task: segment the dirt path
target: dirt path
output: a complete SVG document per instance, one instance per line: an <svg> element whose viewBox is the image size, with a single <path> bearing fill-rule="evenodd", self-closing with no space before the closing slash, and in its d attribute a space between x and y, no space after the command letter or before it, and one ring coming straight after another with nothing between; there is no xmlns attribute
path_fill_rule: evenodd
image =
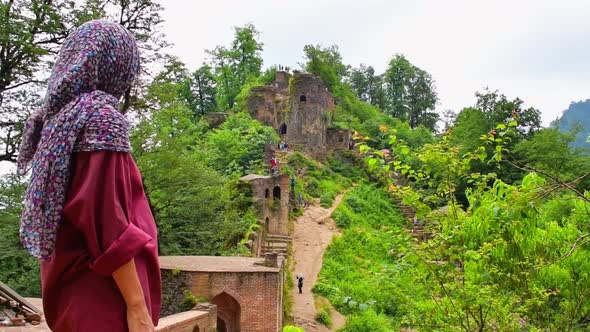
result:
<svg viewBox="0 0 590 332"><path fill-rule="evenodd" d="M304 212L295 222L293 241L294 257L293 277L302 272L304 279L303 293L299 294L296 285L293 290L293 296L294 300L293 313L295 324L305 329L306 332L327 331L331 330L315 321L315 307L311 288L315 284L322 265L323 253L331 241L333 236L340 234L333 220L329 217L340 203L344 194L341 194L335 198L332 208L327 209L323 208L318 205L311 205ZM345 321L345 317L333 309L332 314L333 326L331 331L335 331L344 325Z"/></svg>

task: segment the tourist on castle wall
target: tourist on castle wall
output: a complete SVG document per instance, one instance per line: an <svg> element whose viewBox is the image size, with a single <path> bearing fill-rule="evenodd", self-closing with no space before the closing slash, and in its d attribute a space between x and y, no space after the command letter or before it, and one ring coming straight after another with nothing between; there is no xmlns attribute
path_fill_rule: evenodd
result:
<svg viewBox="0 0 590 332"><path fill-rule="evenodd" d="M271 175L276 176L274 175L278 175L278 162L275 156L272 156L271 161L270 159L271 169Z"/></svg>
<svg viewBox="0 0 590 332"><path fill-rule="evenodd" d="M129 124L124 115L127 102L119 109L119 99L124 98L128 102L131 85L139 72L139 53L134 36L120 25L104 21L91 21L78 28L65 40L49 79L46 96L40 109L36 111L26 123L18 161L19 173L24 174L32 170L30 181L25 198L25 206L22 216L20 234L22 243L31 254L41 260L41 274L44 314L49 327L54 331L82 332L144 332L153 331L158 322L161 303L161 285L157 246L157 230L144 192L140 173L130 153Z"/></svg>

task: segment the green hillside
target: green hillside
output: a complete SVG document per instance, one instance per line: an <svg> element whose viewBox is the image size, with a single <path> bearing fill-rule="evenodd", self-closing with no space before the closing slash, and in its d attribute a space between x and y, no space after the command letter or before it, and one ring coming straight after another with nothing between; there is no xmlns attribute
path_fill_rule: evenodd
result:
<svg viewBox="0 0 590 332"><path fill-rule="evenodd" d="M571 144L575 147L582 148L588 153L590 152L590 143L588 143L588 138L590 135L590 99L586 100L587 101L572 102L567 110L564 111L561 117L552 123L552 126L558 128L561 132L566 133L575 132L576 134Z"/></svg>
<svg viewBox="0 0 590 332"><path fill-rule="evenodd" d="M589 331L590 325L590 155L583 152L590 129L590 101L573 103L553 128L542 128L539 109L524 106L524 100L507 98L502 92L488 89L476 93L476 101L444 120L434 110L438 97L433 77L401 54L392 54L383 73L376 73L372 66L345 64L337 46L302 45L303 64L296 70L319 77L335 100L333 109L319 122L354 133L354 148L312 154L296 148L284 154L280 171L298 180L293 185L305 200L329 208L339 194L347 192L332 216L342 234L329 245L314 293L327 299L348 321L341 331ZM261 227L249 193L240 189L239 178L250 173L271 175L267 147L276 147L284 137L275 128L255 119L249 101L254 88L273 84L279 67L262 63L263 42L254 25L236 26L233 41L209 51L207 63L192 69L173 56L159 54L163 70L147 76L131 102L133 156L142 174L146 190L159 231L160 254L165 255L252 255L245 242ZM0 279L25 296L40 296L38 263L19 246L18 230L26 179L11 173L0 177ZM584 127L574 138L570 133L578 122ZM291 209L291 219L302 213L300 205ZM75 12L79 20L89 19L94 11L88 10L85 16ZM219 124L210 119L220 115Z"/></svg>

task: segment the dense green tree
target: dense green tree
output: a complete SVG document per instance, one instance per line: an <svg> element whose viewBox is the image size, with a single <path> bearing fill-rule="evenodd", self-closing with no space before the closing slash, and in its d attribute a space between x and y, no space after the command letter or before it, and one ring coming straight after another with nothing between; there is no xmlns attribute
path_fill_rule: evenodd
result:
<svg viewBox="0 0 590 332"><path fill-rule="evenodd" d="M577 148L572 148L572 143L576 137L575 132L565 134L555 129L545 128L538 131L529 139L519 142L515 147L513 151L514 157L520 162L532 167L537 170L542 172L546 172L551 176L559 179L565 182L576 181L581 181L578 183L574 182L573 184L578 186L582 190L586 189L590 183L590 179L586 179L585 175L590 174L590 156L583 154L581 149Z"/></svg>
<svg viewBox="0 0 590 332"><path fill-rule="evenodd" d="M342 63L342 58L340 54L338 46L334 45L327 47L323 47L319 45L306 45L304 48L304 54L306 61L305 70L320 77L330 92L338 94L342 80L346 76L348 71L348 67Z"/></svg>
<svg viewBox="0 0 590 332"><path fill-rule="evenodd" d="M0 265L0 280L24 296L32 296L39 297L41 294L41 289L39 273L39 264L37 259L33 257L24 249L20 243L19 232L20 216L23 208L23 197L26 187L26 183L20 178L14 175L6 175L0 178L0 250L1 254Z"/></svg>
<svg viewBox="0 0 590 332"><path fill-rule="evenodd" d="M237 245L256 220L247 203L248 198L242 199L241 194L234 186L235 175L242 175L246 165L258 165L262 162L263 148L266 137L259 140L252 139L258 132L251 119L238 128L222 128L211 132L205 122L198 122L183 93L187 87L182 66L171 65L148 87L146 109L138 114L139 121L132 133L133 152L144 179L144 183L159 230L161 253L166 254L198 254L217 255L236 252ZM238 146L223 144L224 138L242 144ZM262 131L276 135L271 128L266 128ZM229 122L234 123L231 116Z"/></svg>
<svg viewBox="0 0 590 332"><path fill-rule="evenodd" d="M463 153L472 151L482 144L482 136L489 134L493 137L501 139L496 133L498 124L504 126L513 121L516 125L513 132L508 133L509 139L505 140L506 148L512 151L519 142L532 136L540 127L540 112L532 107L524 108L522 100L518 98L511 100L499 92L486 89L482 92L476 92L477 101L475 107L463 109L457 116L450 139L454 143L460 146ZM473 171L483 173L496 172L499 178L509 184L520 180L525 174L519 169L507 164L490 164L474 160ZM494 154L494 146L488 144L485 148L488 154Z"/></svg>
<svg viewBox="0 0 590 332"><path fill-rule="evenodd" d="M461 146L463 152L474 151L481 143L481 136L486 133L492 128L490 128L485 115L481 110L474 108L465 108L456 116L452 130L451 140L457 145Z"/></svg>
<svg viewBox="0 0 590 332"><path fill-rule="evenodd" d="M248 113L241 112L229 117L219 129L209 133L207 140L207 148L209 149L208 160L210 165L219 172L228 176L241 176L247 173L266 173L268 169L268 161L264 161L264 148L266 144L274 144L278 141L278 137L274 129L268 126L264 126L257 121L252 119Z"/></svg>
<svg viewBox="0 0 590 332"><path fill-rule="evenodd" d="M378 107L383 110L386 106L385 101L385 92L383 88L382 77L381 75L376 75L373 67L361 64L359 68L352 68L349 72L347 81L359 99L370 104Z"/></svg>
<svg viewBox="0 0 590 332"><path fill-rule="evenodd" d="M140 42L144 66L156 58L161 48L166 44L159 32L161 5L152 0L129 0L125 1L111 0L87 0L83 1L65 0L56 1L46 0L9 0L0 2L0 157L0 161L16 161L23 122L30 112L39 102L44 80L48 75L50 66L62 42L75 27L89 20L104 17L120 23L134 33Z"/></svg>
<svg viewBox="0 0 590 332"><path fill-rule="evenodd" d="M456 120L458 115L455 111L451 110L446 110L442 112L442 115L440 119L445 127L441 128L443 132L448 130L451 129Z"/></svg>
<svg viewBox="0 0 590 332"><path fill-rule="evenodd" d="M383 77L387 102L387 106L386 111L392 116L408 122L413 129L421 124L433 130L438 120L438 114L434 112L435 106L438 99L433 80L430 74L412 64L402 55L396 55L390 61L387 69Z"/></svg>
<svg viewBox="0 0 590 332"><path fill-rule="evenodd" d="M524 108L524 101L519 98L510 100L503 94L496 90L492 91L486 88L483 92L476 92L477 101L475 107L485 115L485 123L489 130L494 129L498 123L507 123L513 119L517 120L518 124L517 128L520 138L529 137L541 128L541 124L540 111L532 107Z"/></svg>
<svg viewBox="0 0 590 332"><path fill-rule="evenodd" d="M215 73L217 85L217 91L216 96L218 108L223 111L233 108L235 104L237 95L241 92L242 86L250 80L254 80L260 75L263 61L261 55L263 44L258 39L260 34L252 24L248 24L242 27L235 27L235 32L234 39L230 47L218 46L215 49L208 52L211 58L211 65Z"/></svg>
<svg viewBox="0 0 590 332"><path fill-rule="evenodd" d="M191 108L194 109L197 115L203 115L215 111L217 106L216 101L216 84L215 77L211 69L208 65L203 65L192 73L190 80L190 88L192 96L190 103Z"/></svg>

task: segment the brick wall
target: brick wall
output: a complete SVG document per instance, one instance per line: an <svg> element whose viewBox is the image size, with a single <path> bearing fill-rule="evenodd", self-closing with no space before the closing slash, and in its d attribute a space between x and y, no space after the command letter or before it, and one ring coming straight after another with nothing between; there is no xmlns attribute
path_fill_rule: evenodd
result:
<svg viewBox="0 0 590 332"><path fill-rule="evenodd" d="M239 310L239 331L252 332L276 332L282 329L282 306L283 272L189 272L183 271L181 279L186 280L189 289L195 296L208 299L211 303L216 304L218 317L227 320L229 315L235 315L231 312L224 312L224 306L216 303L216 299L224 298L223 292L237 302ZM228 320L227 326L232 325Z"/></svg>
<svg viewBox="0 0 590 332"><path fill-rule="evenodd" d="M288 235L288 223L290 180L288 175L284 174L282 175L252 180L252 194L255 204L259 205L260 209L260 217L262 221L269 219L268 228L268 233L273 234ZM280 200L274 200L274 187L280 187ZM265 196L268 189L268 197Z"/></svg>

